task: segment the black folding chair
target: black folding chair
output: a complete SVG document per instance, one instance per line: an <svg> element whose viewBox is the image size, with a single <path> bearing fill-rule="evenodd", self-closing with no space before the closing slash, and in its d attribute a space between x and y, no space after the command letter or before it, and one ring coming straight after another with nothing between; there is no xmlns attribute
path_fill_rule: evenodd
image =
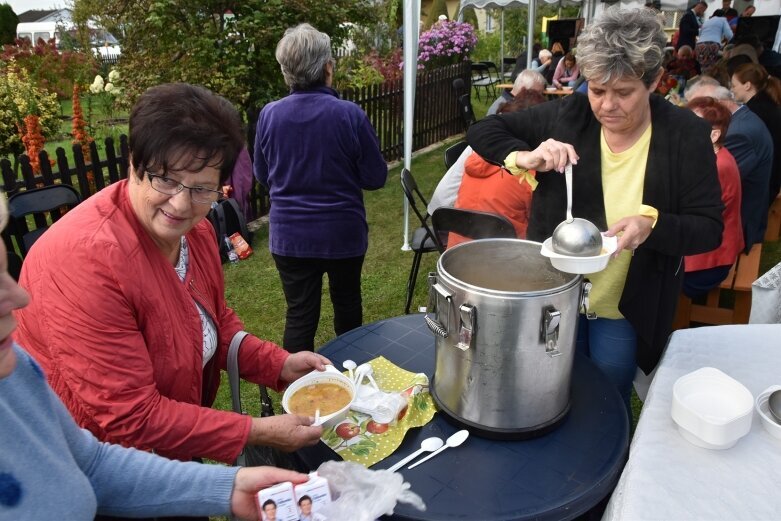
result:
<svg viewBox="0 0 781 521"><path fill-rule="evenodd" d="M445 242L450 231L472 239L495 238L517 238L516 230L510 221L504 216L488 212L448 207L440 207L435 210L432 216L432 225L436 236L441 241L443 237Z"/></svg>
<svg viewBox="0 0 781 521"><path fill-rule="evenodd" d="M58 184L19 192L10 197L8 201L9 215L9 230L16 243L21 256L25 257L36 240L55 222L67 211L79 204L81 200L79 193L69 185Z"/></svg>
<svg viewBox="0 0 781 521"><path fill-rule="evenodd" d="M467 141L459 141L446 149L444 153L444 160L445 168L448 169L456 162L468 145Z"/></svg>
<svg viewBox="0 0 781 521"><path fill-rule="evenodd" d="M429 223L429 214L424 210L428 207L428 202L420 191L412 175L405 167L401 173L401 181L404 192L410 207L417 216L421 224L413 233L410 245L414 253L411 270L408 278L405 307L405 314L409 314L413 297L417 277L423 253L437 252L441 253L445 249L444 244L439 241Z"/></svg>
<svg viewBox="0 0 781 521"><path fill-rule="evenodd" d="M498 83L498 77L492 76L491 70L487 64L483 62L479 62L471 64L471 72L472 76L471 81L473 87L475 87L475 93L480 101L480 88L485 89L487 97L491 95L496 96L495 84Z"/></svg>

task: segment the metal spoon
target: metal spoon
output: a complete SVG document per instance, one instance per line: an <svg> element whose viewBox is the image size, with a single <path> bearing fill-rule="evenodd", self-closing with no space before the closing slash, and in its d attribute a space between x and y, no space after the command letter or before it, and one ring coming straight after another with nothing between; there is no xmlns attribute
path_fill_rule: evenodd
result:
<svg viewBox="0 0 781 521"><path fill-rule="evenodd" d="M440 437L430 437L422 441L419 449L386 470L393 472L397 471L416 457L425 452L432 452L441 448L445 444Z"/></svg>
<svg viewBox="0 0 781 521"><path fill-rule="evenodd" d="M456 447L460 445L467 439L469 435L469 431L465 430L460 430L454 434L449 437L446 441L445 445L438 449L436 451L420 460L407 468L411 469L432 458L446 449L450 447Z"/></svg>
<svg viewBox="0 0 781 521"><path fill-rule="evenodd" d="M556 227L552 235L552 247L554 252L564 255L583 257L600 255L602 247L602 237L597 227L588 220L580 218L574 218L571 211L572 205L572 165L568 164L565 168L565 178L567 199L566 220Z"/></svg>
<svg viewBox="0 0 781 521"><path fill-rule="evenodd" d="M768 399L768 408L771 415L773 416L777 423L781 424L781 390L776 390L771 393Z"/></svg>

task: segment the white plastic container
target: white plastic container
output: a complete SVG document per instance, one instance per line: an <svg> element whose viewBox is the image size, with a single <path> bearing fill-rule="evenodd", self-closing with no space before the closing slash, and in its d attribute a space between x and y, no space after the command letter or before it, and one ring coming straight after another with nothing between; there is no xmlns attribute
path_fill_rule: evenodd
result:
<svg viewBox="0 0 781 521"><path fill-rule="evenodd" d="M552 238L546 239L542 245L540 253L544 256L549 258L553 266L562 272L576 274L588 274L601 271L606 268L612 254L616 251L617 245L617 237L607 237L603 235L603 251L600 255L581 257L563 255L555 252L552 247Z"/></svg>
<svg viewBox="0 0 781 521"><path fill-rule="evenodd" d="M781 390L781 385L773 385L762 392L757 398L755 403L755 407L761 419L763 426L768 433L777 439L781 439L781 424L777 423L769 412L768 400L771 393L777 390Z"/></svg>
<svg viewBox="0 0 781 521"><path fill-rule="evenodd" d="M674 383L671 414L682 436L688 441L703 448L720 450L729 448L750 431L752 419L754 402L752 394L740 383L719 370L711 367L704 367L681 377Z"/></svg>
<svg viewBox="0 0 781 521"><path fill-rule="evenodd" d="M293 382L286 390L283 395L282 401L282 405L285 412L290 413L289 404L290 399L293 394L300 389L306 386L321 383L330 383L342 386L347 389L350 394L351 399L349 403L339 410L331 414L325 416L321 416L318 423L326 428L334 426L343 420L355 399L356 391L354 382L344 375L332 365L326 365L326 371L319 371L315 370Z"/></svg>

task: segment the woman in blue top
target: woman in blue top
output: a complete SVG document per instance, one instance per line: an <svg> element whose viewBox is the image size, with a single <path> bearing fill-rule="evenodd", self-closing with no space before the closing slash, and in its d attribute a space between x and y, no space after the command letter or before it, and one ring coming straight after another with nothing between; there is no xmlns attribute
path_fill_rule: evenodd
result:
<svg viewBox="0 0 781 521"><path fill-rule="evenodd" d="M387 176L387 165L380 151L377 137L365 113L354 103L341 100L332 86L334 67L329 36L305 23L287 30L275 52L286 83L292 89L289 96L266 105L259 116L255 141L255 177L269 189L271 204L269 219L269 247L280 275L287 303L287 311L283 345L288 351L314 350L314 338L319 320L323 274L328 273L330 294L334 309L334 328L337 336L361 325L362 317L360 275L368 243L368 230L362 190L375 190L384 186Z"/></svg>
<svg viewBox="0 0 781 521"><path fill-rule="evenodd" d="M309 478L304 474L270 467L243 468L174 461L146 452L100 442L88 431L78 427L62 403L48 385L41 367L23 350L13 342L11 335L17 325L11 311L27 306L29 296L7 272L6 244L0 242L0 520L46 520L91 521L97 514L128 517L233 515L243 519L259 519L255 496L259 490L283 481L304 482ZM0 231L8 219L5 199L0 193Z"/></svg>
<svg viewBox="0 0 781 521"><path fill-rule="evenodd" d="M700 66L702 73L707 75L712 67L718 62L722 43L730 40L733 36L733 32L725 16L725 12L721 9L717 9L709 19L703 23L697 43L694 50L696 58Z"/></svg>

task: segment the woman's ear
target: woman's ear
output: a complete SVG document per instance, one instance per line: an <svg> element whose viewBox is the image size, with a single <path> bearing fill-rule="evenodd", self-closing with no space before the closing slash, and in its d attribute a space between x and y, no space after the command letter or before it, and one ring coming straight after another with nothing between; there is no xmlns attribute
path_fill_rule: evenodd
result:
<svg viewBox="0 0 781 521"><path fill-rule="evenodd" d="M720 129L712 128L710 135L712 143L715 144L718 142L721 137L721 131Z"/></svg>

